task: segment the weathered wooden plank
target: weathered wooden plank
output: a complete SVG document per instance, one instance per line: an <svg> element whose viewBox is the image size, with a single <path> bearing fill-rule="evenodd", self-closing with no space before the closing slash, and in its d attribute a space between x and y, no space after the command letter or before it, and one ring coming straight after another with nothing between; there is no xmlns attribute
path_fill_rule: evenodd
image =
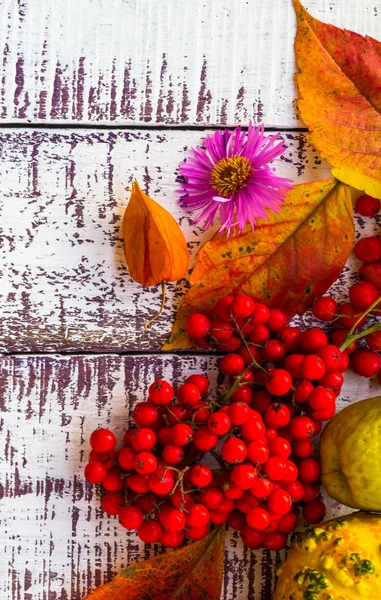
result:
<svg viewBox="0 0 381 600"><path fill-rule="evenodd" d="M232 124L252 118L270 125L288 127L300 124L293 107L295 95L293 80L294 65L293 46L295 23L291 0L217 0L185 2L181 0L116 0L105 2L101 0L55 0L25 0L21 2L3 0L0 5L2 18L0 49L2 55L0 90L0 118L6 121L77 122L172 124ZM305 0L306 6L316 18L381 39L381 13L376 0Z"/></svg>
<svg viewBox="0 0 381 600"><path fill-rule="evenodd" d="M122 529L116 520L103 514L93 487L84 482L83 473L89 450L88 437L95 427L108 425L115 431L120 445L134 404L146 396L148 386L155 377L164 376L179 384L192 372L207 372L215 395L225 386L218 375L215 357L139 356L98 355L94 356L9 356L0 358L0 410L1 418L0 441L0 493L1 505L0 536L4 548L0 556L0 587L2 600L81 600L87 591L106 581L127 564L152 556L159 548L142 545L134 534ZM229 532L226 545L226 566L222 599L270 600L274 579L274 564L280 558L268 552L254 552L244 549L237 533ZM340 402L340 409L349 401L378 393L378 387L369 387L368 379L347 375ZM330 502L329 517L343 511L334 503Z"/></svg>
<svg viewBox="0 0 381 600"><path fill-rule="evenodd" d="M184 290L184 282L170 285L164 318L152 325L149 334L143 330L143 325L160 306L160 291L156 288L144 289L130 279L126 266L120 229L121 219L128 194L125 189L134 177L180 221L193 257L198 248L211 234L192 224L191 216L177 206L176 171L178 163L186 156L188 147L203 142L200 132L111 131L81 132L37 130L2 131L0 135L0 209L1 227L0 351L95 350L158 349L170 331L170 323ZM328 167L306 142L303 133L284 133L287 146L283 159L277 163L279 173L300 182L329 177Z"/></svg>

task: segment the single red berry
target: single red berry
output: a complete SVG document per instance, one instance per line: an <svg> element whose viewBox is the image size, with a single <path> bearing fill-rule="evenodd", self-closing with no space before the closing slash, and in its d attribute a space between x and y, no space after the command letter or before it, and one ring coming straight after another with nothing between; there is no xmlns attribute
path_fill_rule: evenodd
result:
<svg viewBox="0 0 381 600"><path fill-rule="evenodd" d="M121 478L122 473L118 467L113 467L107 471L106 477L102 480L102 484L105 489L110 492L115 492L121 490L124 486L124 479ZM95 464L94 462L89 464Z"/></svg>
<svg viewBox="0 0 381 600"><path fill-rule="evenodd" d="M301 334L300 341L300 345L302 349L305 353L316 353L317 349L328 344L328 339L326 334L319 328L312 328L305 331Z"/></svg>
<svg viewBox="0 0 381 600"><path fill-rule="evenodd" d="M143 512L144 513L150 513L155 507L155 503L156 499L154 495L150 494L149 496L145 495L141 495L137 498L134 501L135 506L138 506Z"/></svg>
<svg viewBox="0 0 381 600"><path fill-rule="evenodd" d="M162 534L162 528L159 523L155 520L149 520L143 522L137 530L137 534L140 539L145 543L153 543L157 542Z"/></svg>
<svg viewBox="0 0 381 600"><path fill-rule="evenodd" d="M264 547L272 551L279 551L285 548L287 544L287 535L280 533L274 532L267 535L263 543Z"/></svg>
<svg viewBox="0 0 381 600"><path fill-rule="evenodd" d="M105 466L102 462L98 461L94 461L87 464L84 470L84 476L90 483L95 484L102 483L105 479L107 475L107 470Z"/></svg>
<svg viewBox="0 0 381 600"><path fill-rule="evenodd" d="M277 402L273 402L266 410L264 416L264 420L266 424L270 427L279 428L287 426L291 418L290 411L287 405Z"/></svg>
<svg viewBox="0 0 381 600"><path fill-rule="evenodd" d="M242 489L247 490L251 488L257 478L257 472L255 468L250 464L242 464L234 467L231 472L230 477L231 481L236 485Z"/></svg>
<svg viewBox="0 0 381 600"><path fill-rule="evenodd" d="M300 441L305 441L310 439L314 434L314 425L312 421L308 416L304 415L298 415L293 417L288 425L288 430L293 440Z"/></svg>
<svg viewBox="0 0 381 600"><path fill-rule="evenodd" d="M133 491L137 493L142 494L149 492L150 488L150 481L148 476L136 473L132 473L126 477L126 483L128 487Z"/></svg>
<svg viewBox="0 0 381 600"><path fill-rule="evenodd" d="M207 423L209 417L211 413L210 412L208 404L204 401L200 401L194 408L193 406L193 411L192 421L196 424L202 424Z"/></svg>
<svg viewBox="0 0 381 600"><path fill-rule="evenodd" d="M220 369L222 373L229 376L233 376L237 375L243 371L245 366L243 358L240 355L232 353L234 354L229 354L221 358L219 364Z"/></svg>
<svg viewBox="0 0 381 600"><path fill-rule="evenodd" d="M286 351L285 347L279 340L275 339L269 339L265 344L265 345L261 352L262 358L265 362L275 363L280 361L284 358Z"/></svg>
<svg viewBox="0 0 381 600"><path fill-rule="evenodd" d="M249 491L245 491L242 497L238 499L237 500L237 507L241 512L246 514L251 510L256 507L260 506L260 504L259 500L252 495L251 490Z"/></svg>
<svg viewBox="0 0 381 600"><path fill-rule="evenodd" d="M261 303L256 303L255 306L254 311L252 315L252 320L255 325L265 325L270 317L270 311L267 306Z"/></svg>
<svg viewBox="0 0 381 600"><path fill-rule="evenodd" d="M193 436L193 431L189 424L183 423L178 423L172 427L171 437L171 441L178 446L186 446L192 440Z"/></svg>
<svg viewBox="0 0 381 600"><path fill-rule="evenodd" d="M337 314L337 303L332 297L328 296L322 296L316 300L312 308L312 312L317 319L324 321L332 321L335 317L336 312Z"/></svg>
<svg viewBox="0 0 381 600"><path fill-rule="evenodd" d="M231 512L229 516L228 521L229 526L238 531L242 530L246 523L246 519L244 514L239 511L239 510L236 509Z"/></svg>
<svg viewBox="0 0 381 600"><path fill-rule="evenodd" d="M236 389L231 398L232 402L243 402L247 404L251 404L253 397L253 393L251 389L248 385L242 385Z"/></svg>
<svg viewBox="0 0 381 600"><path fill-rule="evenodd" d="M201 398L201 394L199 388L195 385L191 383L185 383L178 388L176 395L176 397L179 403L186 406L191 407L195 406Z"/></svg>
<svg viewBox="0 0 381 600"><path fill-rule="evenodd" d="M304 483L313 483L319 479L320 473L320 466L318 462L312 458L308 458L300 461L299 466L299 479Z"/></svg>
<svg viewBox="0 0 381 600"><path fill-rule="evenodd" d="M180 422L187 421L190 414L187 406L179 404L172 404L167 407L168 412L166 416L169 424L174 426Z"/></svg>
<svg viewBox="0 0 381 600"><path fill-rule="evenodd" d="M292 385L292 379L290 375L287 371L283 369L279 369L271 368L268 373L265 381L265 385L268 392L276 396L281 396L286 394L290 389Z"/></svg>
<svg viewBox="0 0 381 600"><path fill-rule="evenodd" d="M339 371L343 372L348 368L349 364L349 356L347 352L343 350L342 354L342 358L340 367Z"/></svg>
<svg viewBox="0 0 381 600"><path fill-rule="evenodd" d="M291 445L289 441L284 438L278 436L278 437L268 442L268 446L271 456L278 456L282 458L286 459L290 456L291 452Z"/></svg>
<svg viewBox="0 0 381 600"><path fill-rule="evenodd" d="M127 470L131 470L135 468L135 464L136 452L130 447L124 447L118 452L117 459L119 464L123 469Z"/></svg>
<svg viewBox="0 0 381 600"><path fill-rule="evenodd" d="M194 341L196 345L200 348L205 349L209 349L213 346L212 345L210 342L208 337L201 337L199 338L194 338Z"/></svg>
<svg viewBox="0 0 381 600"><path fill-rule="evenodd" d="M185 532L183 531L178 532L162 531L159 540L162 545L167 548L175 548L182 544L185 536Z"/></svg>
<svg viewBox="0 0 381 600"><path fill-rule="evenodd" d="M284 477L286 469L285 459L277 456L271 456L268 460L264 465L263 472L273 481L281 481Z"/></svg>
<svg viewBox="0 0 381 600"><path fill-rule="evenodd" d="M265 498L272 492L273 488L273 482L269 479L262 477L258 477L254 484L250 489L250 493L256 498L261 498L259 499Z"/></svg>
<svg viewBox="0 0 381 600"><path fill-rule="evenodd" d="M270 428L266 427L265 430L264 436L268 442L278 437L278 430L274 428Z"/></svg>
<svg viewBox="0 0 381 600"><path fill-rule="evenodd" d="M118 514L121 524L124 528L133 530L139 528L142 524L144 519L142 510L134 505L130 505L124 507L120 509Z"/></svg>
<svg viewBox="0 0 381 600"><path fill-rule="evenodd" d="M314 354L310 354L305 357L301 363L301 376L306 379L317 380L324 376L326 369L323 360L318 356Z"/></svg>
<svg viewBox="0 0 381 600"><path fill-rule="evenodd" d="M354 248L354 252L356 257L363 262L368 262L372 263L380 260L381 256L381 241L377 236L373 236L363 238L356 242Z"/></svg>
<svg viewBox="0 0 381 600"><path fill-rule="evenodd" d="M90 444L93 450L99 453L103 453L112 451L114 449L116 442L115 436L111 430L105 429L99 429L94 431L93 431L90 437Z"/></svg>
<svg viewBox="0 0 381 600"><path fill-rule="evenodd" d="M372 333L365 336L365 339L369 348L374 351L376 352L380 352L381 350L381 331L376 331Z"/></svg>
<svg viewBox="0 0 381 600"><path fill-rule="evenodd" d="M320 490L320 485L317 483L303 483L303 490L302 501L305 502L309 502L313 500L319 496Z"/></svg>
<svg viewBox="0 0 381 600"><path fill-rule="evenodd" d="M373 217L379 213L381 207L381 203L379 199L372 197L367 194L363 194L356 200L355 207L357 212L362 216L369 217Z"/></svg>
<svg viewBox="0 0 381 600"><path fill-rule="evenodd" d="M209 509L217 509L219 505L223 500L224 497L222 491L218 488L214 486L204 488L199 495L199 501L205 506Z"/></svg>
<svg viewBox="0 0 381 600"><path fill-rule="evenodd" d="M188 526L193 527L202 527L206 525L209 521L209 513L207 508L202 504L193 504L190 509L186 517L186 522Z"/></svg>
<svg viewBox="0 0 381 600"><path fill-rule="evenodd" d="M227 413L220 411L211 414L208 418L208 427L211 432L216 435L224 435L230 430L231 426L231 422L230 418Z"/></svg>
<svg viewBox="0 0 381 600"><path fill-rule="evenodd" d="M219 505L217 510L222 513L228 513L228 514L233 511L235 507L235 503L234 499L226 497L224 493L224 497L223 499Z"/></svg>
<svg viewBox="0 0 381 600"><path fill-rule="evenodd" d="M339 314L341 315L338 319L338 324L342 327L346 329L350 329L355 326L356 323L360 316L360 312L349 302L339 305L338 310ZM356 328L360 327L368 320L366 315L357 323Z"/></svg>
<svg viewBox="0 0 381 600"><path fill-rule="evenodd" d="M289 372L289 373L293 379L299 378L300 374L300 366L304 356L303 354L289 354L284 361L284 369Z"/></svg>
<svg viewBox="0 0 381 600"><path fill-rule="evenodd" d="M205 396L206 395L208 391L209 383L208 378L204 376L199 374L193 374L187 378L187 383L189 383L195 385L199 389L201 396Z"/></svg>
<svg viewBox="0 0 381 600"><path fill-rule="evenodd" d="M216 525L219 525L226 522L228 520L230 512L223 512L219 510L209 510L209 518L210 522Z"/></svg>
<svg viewBox="0 0 381 600"><path fill-rule="evenodd" d="M217 342L225 342L231 338L233 334L233 324L217 319L211 321L210 334Z"/></svg>
<svg viewBox="0 0 381 600"><path fill-rule="evenodd" d="M287 491L280 489L271 492L266 501L268 509L272 512L278 515L284 515L290 511L292 504L291 495Z"/></svg>
<svg viewBox="0 0 381 600"><path fill-rule="evenodd" d="M186 485L183 489L187 492L184 496L178 486L175 491L175 492L170 494L170 500L173 506L182 510L187 511L195 502L195 496Z"/></svg>
<svg viewBox="0 0 381 600"><path fill-rule="evenodd" d="M173 443L170 443L163 447L162 452L162 457L167 465L174 465L178 464L183 460L184 456L184 448Z"/></svg>
<svg viewBox="0 0 381 600"><path fill-rule="evenodd" d="M253 411L249 420L244 423L240 428L242 436L246 442L254 441L259 439L263 439L265 431L265 427L262 419L260 414L255 411Z"/></svg>
<svg viewBox="0 0 381 600"><path fill-rule="evenodd" d="M119 512L124 503L124 497L122 493L118 492L108 492L102 497L101 504L103 510L109 515L116 516Z"/></svg>
<svg viewBox="0 0 381 600"><path fill-rule="evenodd" d="M264 325L255 325L249 335L249 339L252 344L263 345L270 337L270 332L268 328Z"/></svg>
<svg viewBox="0 0 381 600"><path fill-rule="evenodd" d="M372 284L377 288L381 288L381 262L376 262L374 263L366 263L361 266L358 272L359 277L363 280L368 282Z"/></svg>
<svg viewBox="0 0 381 600"><path fill-rule="evenodd" d="M285 459L285 473L284 477L282 481L282 484L295 481L297 479L298 475L298 469L293 461L288 459Z"/></svg>
<svg viewBox="0 0 381 600"><path fill-rule="evenodd" d="M288 492L290 495L293 503L295 503L301 500L303 496L304 492L303 484L299 481L293 481L291 482L283 483L282 485L284 490Z"/></svg>
<svg viewBox="0 0 381 600"><path fill-rule="evenodd" d="M204 465L196 465L191 468L190 474L190 480L192 484L196 487L201 488L207 487L211 483L212 479L212 472L208 466Z"/></svg>
<svg viewBox="0 0 381 600"><path fill-rule="evenodd" d="M259 507L255 507L248 512L246 516L246 520L248 525L254 529L259 530L263 530L271 523L271 518L269 512L263 508Z"/></svg>
<svg viewBox="0 0 381 600"><path fill-rule="evenodd" d="M204 315L200 313L195 313L190 315L187 319L186 324L186 329L189 336L195 338L203 338L209 333L211 325L210 320Z"/></svg>
<svg viewBox="0 0 381 600"><path fill-rule="evenodd" d="M318 349L316 353L323 360L326 369L326 373L332 372L340 369L342 360L342 353L337 346L329 344Z"/></svg>
<svg viewBox="0 0 381 600"><path fill-rule="evenodd" d="M278 332L282 330L286 326L287 322L287 317L281 310L277 309L270 309L270 315L266 323L266 325L271 332Z"/></svg>
<svg viewBox="0 0 381 600"><path fill-rule="evenodd" d="M173 388L169 383L164 380L157 380L150 385L148 393L149 393L149 398L152 403L156 405L165 405L169 404L172 400L174 396L174 392Z"/></svg>
<svg viewBox="0 0 381 600"><path fill-rule="evenodd" d="M278 332L276 337L280 341L287 352L296 352L299 350L301 331L298 327L292 327L288 326L290 327L286 327L279 332Z"/></svg>
<svg viewBox="0 0 381 600"><path fill-rule="evenodd" d="M244 318L250 316L253 312L255 308L255 304L253 300L250 296L244 295L238 295L234 297L234 298L230 306L231 310L236 318Z"/></svg>
<svg viewBox="0 0 381 600"><path fill-rule="evenodd" d="M325 388L321 386L318 386L312 390L309 399L309 404L313 411L328 410L335 406L335 396L332 391Z"/></svg>
<svg viewBox="0 0 381 600"><path fill-rule="evenodd" d="M263 440L256 440L251 442L247 446L247 459L251 462L255 464L262 464L266 462L269 457L270 453L269 448Z"/></svg>
<svg viewBox="0 0 381 600"><path fill-rule="evenodd" d="M194 541L199 540L205 537L209 532L209 524L207 524L202 527L191 527L187 526L186 531L186 536L190 539Z"/></svg>
<svg viewBox="0 0 381 600"><path fill-rule="evenodd" d="M302 512L304 517L306 521L312 524L316 524L322 521L326 514L326 507L324 503L320 500L316 499L304 505Z"/></svg>
<svg viewBox="0 0 381 600"><path fill-rule="evenodd" d="M160 467L151 475L149 483L151 491L158 495L165 495L169 493L172 489L174 485L174 479L172 471L164 467Z"/></svg>
<svg viewBox="0 0 381 600"><path fill-rule="evenodd" d="M205 452L212 450L216 446L218 442L218 436L212 433L207 426L204 426L194 432L193 443L198 450Z"/></svg>
<svg viewBox="0 0 381 600"><path fill-rule="evenodd" d="M297 520L297 516L293 511L289 511L289 512L282 516L278 523L278 525L277 529L279 533L283 533L285 534L289 533L294 530Z"/></svg>
<svg viewBox="0 0 381 600"><path fill-rule="evenodd" d="M239 349L237 354L242 358L244 366L248 367L252 364L253 360L258 363L261 359L261 355L258 348L252 344L248 344L247 347L241 346Z"/></svg>
<svg viewBox="0 0 381 600"><path fill-rule="evenodd" d="M293 399L295 403L299 404L303 404L307 402L309 398L311 392L314 388L312 383L306 379L302 379L299 384L295 389Z"/></svg>
<svg viewBox="0 0 381 600"><path fill-rule="evenodd" d="M230 464L242 463L245 459L247 454L247 448L245 443L240 439L236 437L232 437L225 441L221 448L221 455L224 460Z"/></svg>
<svg viewBox="0 0 381 600"><path fill-rule="evenodd" d="M115 463L116 457L117 459L117 454L115 450L109 451L111 452L100 453L94 451L94 450L90 450L89 458L90 462L98 461L103 463L106 468L107 469L111 468Z"/></svg>
<svg viewBox="0 0 381 600"><path fill-rule="evenodd" d="M315 449L313 443L309 440L305 440L307 441L298 441L294 442L292 448L293 454L299 458L309 458L313 454Z"/></svg>
<svg viewBox="0 0 381 600"><path fill-rule="evenodd" d="M135 407L133 414L133 417L137 425L144 427L148 427L157 421L158 417L158 412L156 406L150 402L139 402Z"/></svg>
<svg viewBox="0 0 381 600"><path fill-rule="evenodd" d="M219 346L220 350L231 353L231 352L235 352L241 347L241 343L242 343L240 338L234 335L232 335L227 341L223 342L219 342Z"/></svg>
<svg viewBox="0 0 381 600"><path fill-rule="evenodd" d="M261 414L263 414L268 406L272 403L272 397L267 391L263 390L259 390L252 393L252 397L251 406L254 410Z"/></svg>
<svg viewBox="0 0 381 600"><path fill-rule="evenodd" d="M136 455L134 463L134 467L137 472L145 475L153 473L157 467L157 460L155 456L150 452L141 452Z"/></svg>
<svg viewBox="0 0 381 600"><path fill-rule="evenodd" d="M352 286L349 290L349 298L356 310L360 311L358 312L365 311L372 304L376 301L379 295L377 288L373 284L366 281L362 281Z"/></svg>
<svg viewBox="0 0 381 600"><path fill-rule="evenodd" d="M244 492L244 490L243 490L236 485L230 481L226 481L222 486L224 497L233 500L235 500L243 496ZM219 510L221 510L220 506L219 505Z"/></svg>
<svg viewBox="0 0 381 600"><path fill-rule="evenodd" d="M167 531L174 533L176 533L184 529L186 520L184 512L182 510L175 508L170 504L165 504L160 509L158 513L158 520L161 526Z"/></svg>
<svg viewBox="0 0 381 600"><path fill-rule="evenodd" d="M235 297L231 295L226 295L228 296L223 297L218 300L216 304L213 312L215 316L224 321L230 322L232 320L232 316L231 305Z"/></svg>
<svg viewBox="0 0 381 600"><path fill-rule="evenodd" d="M253 528L246 524L240 531L240 535L243 542L247 547L253 550L259 549L263 547L263 543L266 537L264 533Z"/></svg>
<svg viewBox="0 0 381 600"><path fill-rule="evenodd" d="M172 442L172 432L173 428L168 426L165 426L159 430L157 434L157 440L161 446L163 446L171 442Z"/></svg>
<svg viewBox="0 0 381 600"><path fill-rule="evenodd" d="M371 350L364 348L358 348L351 356L351 366L354 371L359 375L367 377L371 377L377 373L381 366L381 359L379 354Z"/></svg>
<svg viewBox="0 0 381 600"><path fill-rule="evenodd" d="M230 419L232 424L236 426L241 425L249 419L251 415L251 410L247 404L243 402L233 402L228 409L228 415Z"/></svg>
<svg viewBox="0 0 381 600"><path fill-rule="evenodd" d="M333 391L336 397L340 393L344 380L342 373L338 370L330 373L326 373L319 381L319 386L324 387Z"/></svg>
<svg viewBox="0 0 381 600"><path fill-rule="evenodd" d="M135 431L131 438L131 446L136 452L147 451L151 450L155 446L156 440L156 433L152 429L148 428L140 428Z"/></svg>

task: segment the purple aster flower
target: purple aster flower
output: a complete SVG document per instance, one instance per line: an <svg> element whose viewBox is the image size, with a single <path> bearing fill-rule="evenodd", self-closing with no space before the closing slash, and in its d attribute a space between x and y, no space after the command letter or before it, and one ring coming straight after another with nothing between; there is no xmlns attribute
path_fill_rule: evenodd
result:
<svg viewBox="0 0 381 600"><path fill-rule="evenodd" d="M204 219L204 228L212 226L218 210L221 224L220 232L227 230L229 236L232 227L238 227L241 233L248 221L253 229L258 218L269 220L267 209L278 212L287 191L292 188L292 181L275 175L274 170L268 164L280 155L285 148L282 141L278 141L279 135L265 137L263 125L256 127L250 122L247 132L241 131L240 125L233 131L218 131L208 136L205 141L205 149L198 147L192 149L193 155L187 161L180 164L180 172L184 179L183 186L179 191L183 195L180 201L182 207L188 210L202 210L195 219L196 224Z"/></svg>

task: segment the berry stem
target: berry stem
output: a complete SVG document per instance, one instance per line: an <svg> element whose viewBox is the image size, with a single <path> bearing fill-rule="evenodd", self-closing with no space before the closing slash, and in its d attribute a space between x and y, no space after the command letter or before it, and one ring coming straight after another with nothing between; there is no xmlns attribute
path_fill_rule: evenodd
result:
<svg viewBox="0 0 381 600"><path fill-rule="evenodd" d="M231 317L233 321L234 325L237 330L239 334L239 336L243 344L251 359L253 366L260 369L266 373L267 373L267 370L258 363L257 362L253 356L251 352L250 348L241 329L238 324L236 319L233 313L231 311Z"/></svg>
<svg viewBox="0 0 381 600"><path fill-rule="evenodd" d="M225 405L230 399L234 393L240 386L242 380L248 371L257 366L258 363L254 359L243 372L239 375L230 389L220 400L215 402L217 409L218 409ZM215 412L214 410L211 412Z"/></svg>
<svg viewBox="0 0 381 600"><path fill-rule="evenodd" d="M359 332L359 333L351 335L348 334L340 348L341 351L344 351L352 342L362 338L368 335L377 331L381 330L381 322L378 322L364 330Z"/></svg>
<svg viewBox="0 0 381 600"><path fill-rule="evenodd" d="M148 331L149 325L153 322L161 315L163 311L165 306L166 294L166 286L165 281L162 281L161 283L162 297L161 306L159 310L156 315L145 323L144 328L145 331Z"/></svg>
<svg viewBox="0 0 381 600"><path fill-rule="evenodd" d="M366 315L374 308L378 305L381 300L381 296L380 296L360 315L355 323L350 330L347 335L352 336L355 330L359 323L365 315Z"/></svg>

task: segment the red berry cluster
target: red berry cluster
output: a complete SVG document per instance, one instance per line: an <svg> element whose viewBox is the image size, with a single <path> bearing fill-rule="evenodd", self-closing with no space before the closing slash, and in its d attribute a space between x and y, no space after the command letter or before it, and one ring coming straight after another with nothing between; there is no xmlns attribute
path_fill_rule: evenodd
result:
<svg viewBox="0 0 381 600"><path fill-rule="evenodd" d="M381 331L377 329L380 325L374 324L369 320L381 315L381 239L376 236L361 238L355 245L354 250L355 256L364 263L360 268L358 274L361 281L354 284L349 290L349 301L339 304L332 298L327 295L317 299L312 309L315 317L323 321L334 322L342 328L331 331L331 341L340 347L351 334L356 334L358 329L366 324L370 330L358 335L359 339L365 340L366 344L357 348L357 341L353 340L345 349L350 357L350 365L357 374L367 377L371 377L378 373L378 380L381 384ZM356 210L363 216L375 216L380 210L381 201L363 194L356 202Z"/></svg>

